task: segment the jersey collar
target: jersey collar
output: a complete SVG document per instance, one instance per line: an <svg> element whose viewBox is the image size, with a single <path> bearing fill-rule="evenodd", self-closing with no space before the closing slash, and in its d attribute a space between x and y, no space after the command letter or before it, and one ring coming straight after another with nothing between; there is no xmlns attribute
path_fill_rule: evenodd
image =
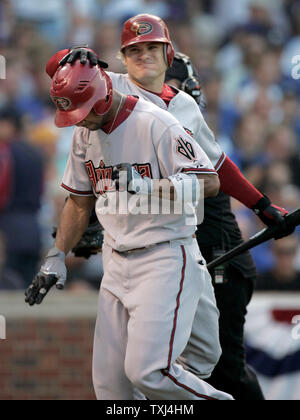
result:
<svg viewBox="0 0 300 420"><path fill-rule="evenodd" d="M115 121L115 122L112 121L101 127L101 130L105 132L106 134L110 134L126 120L131 114L131 113L134 109L139 99L138 97L134 96L127 96L126 100Z"/></svg>

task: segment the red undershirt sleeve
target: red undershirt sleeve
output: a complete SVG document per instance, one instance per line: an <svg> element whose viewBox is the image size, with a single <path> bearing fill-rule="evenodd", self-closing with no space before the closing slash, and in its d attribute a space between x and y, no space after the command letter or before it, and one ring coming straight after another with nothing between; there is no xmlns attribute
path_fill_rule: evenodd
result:
<svg viewBox="0 0 300 420"><path fill-rule="evenodd" d="M242 203L250 209L254 207L261 198L263 198L263 194L258 191L243 175L238 167L227 157L218 172L220 180L221 186L221 191L226 194L236 199Z"/></svg>

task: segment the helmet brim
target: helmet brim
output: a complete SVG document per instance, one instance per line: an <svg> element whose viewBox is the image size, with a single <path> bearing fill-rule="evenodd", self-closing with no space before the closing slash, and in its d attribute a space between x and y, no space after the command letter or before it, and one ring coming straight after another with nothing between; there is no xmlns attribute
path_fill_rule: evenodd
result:
<svg viewBox="0 0 300 420"><path fill-rule="evenodd" d="M93 102L89 102L84 104L79 108L81 109L77 109L70 111L66 111L58 109L57 110L55 116L55 125L59 128L67 127L76 125L77 124L84 120L89 114L93 108Z"/></svg>
<svg viewBox="0 0 300 420"><path fill-rule="evenodd" d="M121 47L120 51L123 52L127 47L142 43L152 42L156 42L164 44L170 44L170 42L165 38L155 38L155 39L149 35L148 39L147 36L148 35L142 37L138 36L130 41L123 44Z"/></svg>

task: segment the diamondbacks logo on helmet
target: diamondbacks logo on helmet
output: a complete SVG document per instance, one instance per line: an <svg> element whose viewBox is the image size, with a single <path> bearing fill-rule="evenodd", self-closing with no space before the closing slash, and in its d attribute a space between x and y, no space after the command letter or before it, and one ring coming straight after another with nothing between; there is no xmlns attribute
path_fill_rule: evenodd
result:
<svg viewBox="0 0 300 420"><path fill-rule="evenodd" d="M140 23L135 22L132 26L131 30L136 33L136 35L140 36L141 35L145 35L151 33L153 29L153 26L148 22L138 22Z"/></svg>
<svg viewBox="0 0 300 420"><path fill-rule="evenodd" d="M57 108L65 111L69 110L72 104L70 100L68 98L60 97L52 97L53 101L57 107Z"/></svg>

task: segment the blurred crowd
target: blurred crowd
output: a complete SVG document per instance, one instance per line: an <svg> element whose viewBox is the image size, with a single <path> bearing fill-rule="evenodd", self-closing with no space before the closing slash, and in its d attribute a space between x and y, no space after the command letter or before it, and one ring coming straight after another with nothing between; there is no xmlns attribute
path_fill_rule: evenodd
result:
<svg viewBox="0 0 300 420"><path fill-rule="evenodd" d="M167 22L176 49L190 56L200 76L203 89L202 111L208 124L213 130L227 155L241 168L249 180L275 203L290 210L298 208L300 203L300 120L299 116L300 78L293 57L300 56L300 0L53 0L46 2L35 0L1 0L0 5L0 55L6 59L6 78L0 81L0 289L24 289L31 281L45 252L52 246L52 227L57 224L58 216L64 204L65 192L59 187L69 150L72 128L56 130L53 122L54 108L49 97L49 80L44 69L49 58L57 50L77 45L89 44L108 63L110 71L124 72L123 64L118 58L122 25L128 18L139 13L157 14ZM292 237L258 247L253 252L260 276L256 288L267 290L300 290L299 235L297 231ZM102 270L100 256L85 260L70 256L68 260L69 272L69 288L75 290L98 288ZM245 240L264 227L253 213L237 202L233 202L233 208L238 218Z"/></svg>

